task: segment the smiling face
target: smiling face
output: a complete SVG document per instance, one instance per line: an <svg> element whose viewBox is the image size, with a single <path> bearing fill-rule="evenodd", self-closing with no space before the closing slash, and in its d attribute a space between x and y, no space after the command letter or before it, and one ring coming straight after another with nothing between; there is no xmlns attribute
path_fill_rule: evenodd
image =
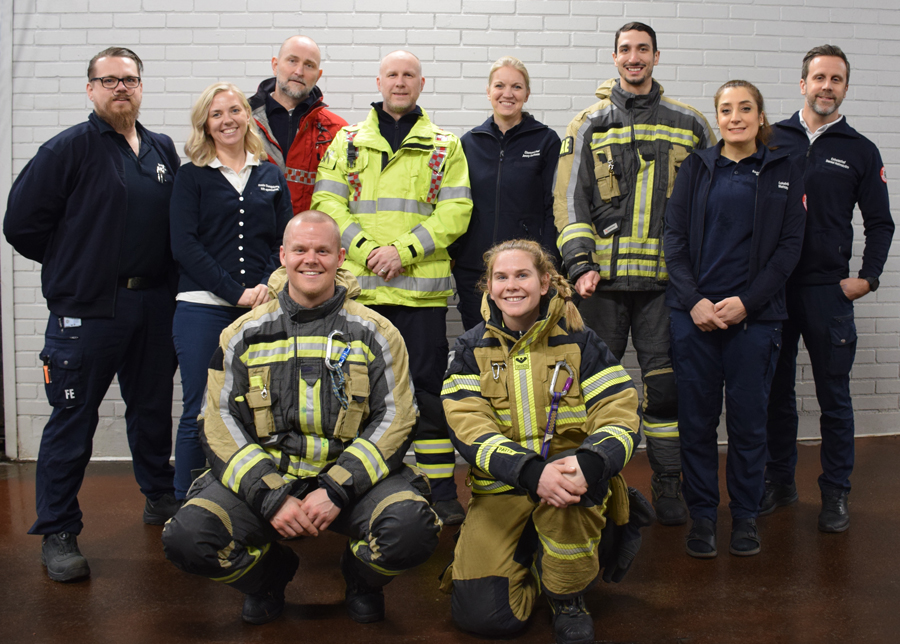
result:
<svg viewBox="0 0 900 644"><path fill-rule="evenodd" d="M724 90L721 94L716 108L717 114L717 123L724 143L736 146L748 144L755 141L764 117L750 92L744 87L731 87Z"/></svg>
<svg viewBox="0 0 900 644"><path fill-rule="evenodd" d="M819 56L811 60L809 64L809 71L806 78L800 81L801 94L806 96L808 108L821 117L825 117L824 123L832 122L839 117L838 109L845 98L848 86L848 75L846 65L842 59L836 56Z"/></svg>
<svg viewBox="0 0 900 644"><path fill-rule="evenodd" d="M288 281L288 293L293 300L305 308L311 308L322 304L335 294L335 277L337 270L343 263L345 256L345 251L340 245L339 233L333 221L304 221L302 216L297 216L287 225L280 253L281 263L286 269Z"/></svg>
<svg viewBox="0 0 900 644"><path fill-rule="evenodd" d="M513 125L521 121L523 108L529 97L530 92L527 88L524 75L518 70L510 66L503 66L496 70L491 77L487 90L493 110L495 121L502 120Z"/></svg>
<svg viewBox="0 0 900 644"><path fill-rule="evenodd" d="M136 89L127 89L121 81L113 90L105 89L99 80L87 83L87 95L94 105L94 109L98 116L119 132L132 129L138 116L142 98L142 82ZM109 76L118 78L135 77L140 76L136 62L130 58L112 57L105 57L97 60L93 68L93 77L100 78Z"/></svg>
<svg viewBox="0 0 900 644"><path fill-rule="evenodd" d="M320 67L321 54L317 45L309 39L304 37L293 37L284 42L277 56L272 59L272 67L276 80L276 87L274 93L274 99L283 105L287 104L293 107L306 98L315 86L322 74Z"/></svg>
<svg viewBox="0 0 900 644"><path fill-rule="evenodd" d="M631 30L620 33L616 46L616 50L613 54L613 60L620 74L620 88L635 94L647 94L652 88L652 72L659 59L659 51L654 51L651 34L643 31Z"/></svg>
<svg viewBox="0 0 900 644"><path fill-rule="evenodd" d="M218 151L230 149L238 151L242 150L249 125L250 115L245 109L241 98L231 91L224 91L217 94L213 97L208 113L205 129L212 139Z"/></svg>
<svg viewBox="0 0 900 644"><path fill-rule="evenodd" d="M541 296L548 294L550 280L550 275L539 275L530 254L519 250L506 250L496 256L489 277L489 295L501 312L504 324L513 331L524 331L530 328L539 316Z"/></svg>
<svg viewBox="0 0 900 644"><path fill-rule="evenodd" d="M383 109L397 119L415 109L420 94L425 85L425 80L421 73L421 66L417 58L408 52L399 51L388 55L382 61L379 75L376 80L377 87L383 98Z"/></svg>

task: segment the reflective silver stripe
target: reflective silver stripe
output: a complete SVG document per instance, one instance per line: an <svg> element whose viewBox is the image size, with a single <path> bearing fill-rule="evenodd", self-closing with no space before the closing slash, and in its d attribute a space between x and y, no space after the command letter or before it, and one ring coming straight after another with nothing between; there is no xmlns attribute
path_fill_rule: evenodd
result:
<svg viewBox="0 0 900 644"><path fill-rule="evenodd" d="M371 290L389 288L414 292L438 292L451 290L451 277L430 278L403 276L394 277L390 282L385 282L382 278L375 276L358 276L357 280L361 288L365 290Z"/></svg>
<svg viewBox="0 0 900 644"><path fill-rule="evenodd" d="M280 346L272 348L249 350L245 356L244 364L263 358L267 358L279 355L292 354L294 350L293 342L288 346Z"/></svg>
<svg viewBox="0 0 900 644"><path fill-rule="evenodd" d="M498 493L514 489L513 487L500 481L492 481L488 484L485 480L473 479L472 482L472 489L473 493L480 494Z"/></svg>
<svg viewBox="0 0 900 644"><path fill-rule="evenodd" d="M606 373L596 380L590 379L588 384L582 388L582 394L585 402L594 394L608 387L613 381L617 381L628 378L627 370L620 366L615 366L608 369Z"/></svg>
<svg viewBox="0 0 900 644"><path fill-rule="evenodd" d="M386 476L387 472L384 467L385 464L381 458L376 457L373 451L377 452L377 448L363 439L357 439L348 451L359 456L361 453L370 464L371 468L375 475L372 481L373 484L381 480Z"/></svg>
<svg viewBox="0 0 900 644"><path fill-rule="evenodd" d="M402 212L424 216L429 216L433 213L434 207L432 204L418 201L414 199L390 198L385 197L377 199L377 211L384 211Z"/></svg>
<svg viewBox="0 0 900 644"><path fill-rule="evenodd" d="M345 199L349 199L349 186L341 182L325 179L321 179L315 182L315 186L314 193L323 192L328 192Z"/></svg>
<svg viewBox="0 0 900 644"><path fill-rule="evenodd" d="M656 239L650 239L643 241L624 241L620 239L619 246L619 252L636 252L645 251L658 252L659 248L659 241Z"/></svg>
<svg viewBox="0 0 900 644"><path fill-rule="evenodd" d="M362 233L362 229L360 225L356 223L350 223L342 234L341 239L342 246L346 249L350 247L356 237Z"/></svg>
<svg viewBox="0 0 900 644"><path fill-rule="evenodd" d="M643 139L648 135L652 137L651 140L661 139L670 140L675 139L681 141L688 147L693 148L695 144L694 140L695 136L691 131L680 131L686 129L673 127L671 128L661 127L657 124L655 125L647 125L641 126L635 125L635 129L639 136L638 138Z"/></svg>
<svg viewBox="0 0 900 644"><path fill-rule="evenodd" d="M349 202L349 210L351 214L375 214L377 211L376 201L372 200L359 200Z"/></svg>
<svg viewBox="0 0 900 644"><path fill-rule="evenodd" d="M522 417L518 420L522 437L524 441L523 446L538 452L540 448L538 438L538 429L536 425L537 420L533 417L532 401L529 395L529 388L532 384L531 380L532 372L530 369L514 369L516 376L518 395L517 406ZM517 355L526 355L526 351L524 350Z"/></svg>
<svg viewBox="0 0 900 644"><path fill-rule="evenodd" d="M419 240L422 245L424 254L426 257L435 252L435 244L428 230L424 228L420 223L412 229L411 233Z"/></svg>
<svg viewBox="0 0 900 644"><path fill-rule="evenodd" d="M497 447L508 440L502 435L498 434L490 437L483 442L476 453L476 465L485 472L489 471L490 458Z"/></svg>
<svg viewBox="0 0 900 644"><path fill-rule="evenodd" d="M306 386L306 398L305 402L306 408L306 422L308 430L318 433L322 431L320 427L316 427L315 422L315 415L316 407L318 402L315 395L317 393L315 384L310 385L301 379L301 380Z"/></svg>
<svg viewBox="0 0 900 644"><path fill-rule="evenodd" d="M655 164L654 161L646 161L640 156L640 166L638 180L640 183L640 189L639 198L635 204L637 215L634 228L632 232L633 236L638 237L643 237L647 235L645 228L649 229L649 219L648 206L650 185Z"/></svg>
<svg viewBox="0 0 900 644"><path fill-rule="evenodd" d="M442 187L437 200L439 202L452 199L472 199L471 188L464 186L460 186L456 187Z"/></svg>
<svg viewBox="0 0 900 644"><path fill-rule="evenodd" d="M237 491L235 487L236 480L243 477L240 476L242 470L249 462L258 457L261 453L265 455L266 453L260 446L253 446L254 448L250 450L247 454L239 459L231 465L232 472L227 482L227 487L233 491Z"/></svg>

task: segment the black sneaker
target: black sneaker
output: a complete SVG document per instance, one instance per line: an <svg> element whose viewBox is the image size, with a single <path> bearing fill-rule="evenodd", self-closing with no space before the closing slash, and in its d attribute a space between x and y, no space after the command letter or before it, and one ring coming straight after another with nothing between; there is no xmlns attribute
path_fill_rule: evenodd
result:
<svg viewBox="0 0 900 644"><path fill-rule="evenodd" d="M654 474L651 480L652 503L656 512L658 522L662 525L671 526L683 525L688 521L688 510L681 491L681 482L679 474Z"/></svg>
<svg viewBox="0 0 900 644"><path fill-rule="evenodd" d="M849 491L835 488L825 488L821 490L822 502L822 510L818 518L818 529L823 532L830 533L838 533L848 530L850 521L848 506Z"/></svg>
<svg viewBox="0 0 900 644"><path fill-rule="evenodd" d="M765 482L765 491L759 506L758 515L763 516L770 514L778 507L786 506L796 502L799 498L795 481L788 485L777 484L767 480Z"/></svg>
<svg viewBox="0 0 900 644"><path fill-rule="evenodd" d="M452 500L439 501L435 502L432 507L438 515L442 522L446 526L459 525L464 521L466 514L458 499L450 499Z"/></svg>
<svg viewBox="0 0 900 644"><path fill-rule="evenodd" d="M272 548L279 548L271 554L279 558L279 563L275 568L279 574L273 580L270 586L257 593L245 595L241 617L244 622L255 625L261 625L273 621L282 614L285 604L285 590L287 585L293 578L299 566L299 558L289 547L273 544Z"/></svg>
<svg viewBox="0 0 900 644"><path fill-rule="evenodd" d="M176 500L173 494L169 493L152 502L149 498L146 499L145 506L143 513L143 523L150 525L164 525L181 508L183 501Z"/></svg>
<svg viewBox="0 0 900 644"><path fill-rule="evenodd" d="M761 544L755 519L751 518L733 520L730 546L729 551L732 555L739 556L752 556L758 554L761 550Z"/></svg>
<svg viewBox="0 0 900 644"><path fill-rule="evenodd" d="M548 597L553 615L553 625L557 644L593 644L595 635L593 621L585 605L583 595L579 595L571 599L561 600Z"/></svg>
<svg viewBox="0 0 900 644"><path fill-rule="evenodd" d="M342 555L340 562L340 570L346 583L345 602L348 613L352 619L358 623L371 623L385 620L385 608L383 591L382 587L373 587L363 580L356 569L355 559L348 546Z"/></svg>
<svg viewBox="0 0 900 644"><path fill-rule="evenodd" d="M68 532L62 532L57 534L45 535L42 541L42 551L41 560L51 580L62 582L73 582L90 577L90 569L87 561L78 548L76 535Z"/></svg>

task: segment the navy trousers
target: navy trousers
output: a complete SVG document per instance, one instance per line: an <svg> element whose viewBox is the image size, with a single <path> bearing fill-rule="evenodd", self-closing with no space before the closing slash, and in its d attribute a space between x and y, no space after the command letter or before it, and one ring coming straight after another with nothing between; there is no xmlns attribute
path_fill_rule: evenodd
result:
<svg viewBox="0 0 900 644"><path fill-rule="evenodd" d="M764 472L766 456L766 406L780 348L782 322L776 321L737 324L724 330L704 332L697 328L688 312L672 309L670 317L671 342L678 394L678 413L684 481L683 492L692 519L705 518L716 521L719 501L717 430L721 413L724 387L728 444L726 464L726 480L732 519L756 518L764 489Z"/></svg>
<svg viewBox="0 0 900 644"><path fill-rule="evenodd" d="M46 392L53 411L43 431L37 463L36 480L37 519L28 532L32 534L52 534L64 531L79 534L83 525L77 498L92 451L93 438L98 422L98 410L115 374L126 406L125 416L127 437L132 456L135 477L143 494L154 501L173 490L173 469L169 462L172 446L172 409L173 379L176 363L172 337L173 297L167 286L161 286L143 290L118 289L114 318L82 319L81 325L62 328L59 317L50 313L41 357L45 367Z"/></svg>
<svg viewBox="0 0 900 644"><path fill-rule="evenodd" d="M788 319L784 327L784 346L777 366L768 408L768 459L765 478L775 483L787 485L793 482L797 458L798 420L795 393L795 380L798 345L801 335L809 355L820 412L821 448L820 455L823 474L819 478L820 487L850 490L850 477L854 461L854 419L850 388L850 373L855 357L857 338L852 302L845 297L839 284L793 287L787 290Z"/></svg>

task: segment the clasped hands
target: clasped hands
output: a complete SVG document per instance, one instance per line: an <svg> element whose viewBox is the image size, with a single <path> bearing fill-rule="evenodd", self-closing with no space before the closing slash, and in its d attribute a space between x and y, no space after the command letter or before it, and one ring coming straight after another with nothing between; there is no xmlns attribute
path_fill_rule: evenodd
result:
<svg viewBox="0 0 900 644"><path fill-rule="evenodd" d="M398 250L392 245L377 247L368 256L366 262L367 268L382 278L387 282L397 276L404 271Z"/></svg>
<svg viewBox="0 0 900 644"><path fill-rule="evenodd" d="M341 509L332 502L324 488L318 488L301 500L289 495L270 521L273 526L283 537L318 536L320 532L325 530L338 516Z"/></svg>
<svg viewBox="0 0 900 644"><path fill-rule="evenodd" d="M714 304L707 298L702 299L691 309L690 314L695 325L702 331L713 331L719 329L726 329L730 326L737 324L744 320L747 316L746 309L738 296L732 296L724 299Z"/></svg>
<svg viewBox="0 0 900 644"><path fill-rule="evenodd" d="M546 503L554 507L563 508L577 503L581 500L581 496L587 492L588 486L575 454L564 458L549 462L545 466L539 480L537 491L542 503Z"/></svg>

